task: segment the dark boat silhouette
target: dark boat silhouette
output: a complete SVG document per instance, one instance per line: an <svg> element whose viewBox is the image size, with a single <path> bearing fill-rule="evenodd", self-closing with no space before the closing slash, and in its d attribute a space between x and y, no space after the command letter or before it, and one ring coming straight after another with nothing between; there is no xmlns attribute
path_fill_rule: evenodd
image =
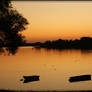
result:
<svg viewBox="0 0 92 92"><path fill-rule="evenodd" d="M40 80L39 77L41 76L34 75L32 76L23 76L24 80L23 78L24 82L24 83L33 82L35 81L39 81Z"/></svg>
<svg viewBox="0 0 92 92"><path fill-rule="evenodd" d="M82 75L78 76L70 77L69 81L72 82L73 82L86 81L91 80L91 75Z"/></svg>

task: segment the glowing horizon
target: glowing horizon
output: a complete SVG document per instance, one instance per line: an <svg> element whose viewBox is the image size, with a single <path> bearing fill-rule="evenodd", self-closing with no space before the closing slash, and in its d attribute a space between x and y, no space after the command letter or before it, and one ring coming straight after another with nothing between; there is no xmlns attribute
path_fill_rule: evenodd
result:
<svg viewBox="0 0 92 92"><path fill-rule="evenodd" d="M23 33L28 41L29 42L33 42L51 40L55 40L60 38L63 39L79 39L80 37L87 36L92 37L91 35L92 33L92 1L89 2L85 1L80 2L76 1L76 2L71 1L55 2L57 1L49 2L48 1L42 2L35 2L29 1L17 2L13 1L13 6L26 18L27 18L30 24L28 25L28 29L26 29Z"/></svg>

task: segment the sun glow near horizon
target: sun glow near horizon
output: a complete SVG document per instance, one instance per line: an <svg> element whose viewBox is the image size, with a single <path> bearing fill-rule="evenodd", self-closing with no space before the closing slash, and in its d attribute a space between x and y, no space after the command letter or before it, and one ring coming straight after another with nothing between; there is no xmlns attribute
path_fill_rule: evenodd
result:
<svg viewBox="0 0 92 92"><path fill-rule="evenodd" d="M75 39L79 38L83 36L88 36L92 37L92 1L88 2L83 1L77 2L79 1L57 1L59 2L53 1L43 1L45 2L37 1L22 1L24 2L18 1L12 1L13 5L19 12L23 14L24 17L28 19L29 23L28 28L23 33L28 41L29 42L43 41L48 40L53 40L61 38L64 39Z"/></svg>

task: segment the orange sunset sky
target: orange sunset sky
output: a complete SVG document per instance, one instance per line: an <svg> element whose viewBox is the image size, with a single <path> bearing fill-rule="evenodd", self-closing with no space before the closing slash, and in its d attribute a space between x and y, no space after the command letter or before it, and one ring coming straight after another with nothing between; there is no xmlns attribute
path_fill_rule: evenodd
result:
<svg viewBox="0 0 92 92"><path fill-rule="evenodd" d="M29 23L26 30L23 33L23 35L25 35L28 42L35 42L40 41L42 42L46 40L55 40L60 38L65 39L74 39L79 38L83 36L88 36L92 37L92 1L79 1L81 2L75 1L43 1L13 1L12 3L14 8L18 10L24 17L28 19Z"/></svg>

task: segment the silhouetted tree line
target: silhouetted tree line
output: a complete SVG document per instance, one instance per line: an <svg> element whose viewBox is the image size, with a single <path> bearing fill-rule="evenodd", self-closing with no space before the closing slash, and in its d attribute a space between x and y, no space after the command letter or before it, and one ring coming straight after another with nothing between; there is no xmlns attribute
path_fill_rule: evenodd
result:
<svg viewBox="0 0 92 92"><path fill-rule="evenodd" d="M25 27L28 23L28 22L20 13L19 14L17 10L13 9L12 5L10 0L0 0L0 47L3 49L3 46L7 47L3 50L7 50L9 53L15 54L18 48L18 46L22 45L23 43L24 45L24 38L21 33L21 31L25 30L27 28Z"/></svg>
<svg viewBox="0 0 92 92"><path fill-rule="evenodd" d="M38 42L33 44L33 46L41 48L54 49L92 49L92 38L90 37L81 37L80 40L76 39L77 40L64 40L60 39L53 41L45 41L44 43Z"/></svg>

